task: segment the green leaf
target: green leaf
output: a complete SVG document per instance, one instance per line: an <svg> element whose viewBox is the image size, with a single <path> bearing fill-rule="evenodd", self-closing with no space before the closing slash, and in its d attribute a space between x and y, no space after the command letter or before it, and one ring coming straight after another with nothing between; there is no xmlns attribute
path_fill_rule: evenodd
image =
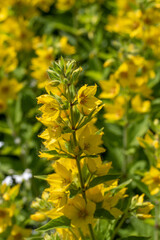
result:
<svg viewBox="0 0 160 240"><path fill-rule="evenodd" d="M103 77L102 72L96 71L90 70L92 71L88 71L84 74L88 77L91 78L96 81L103 79Z"/></svg>
<svg viewBox="0 0 160 240"><path fill-rule="evenodd" d="M142 119L141 119L135 123L134 121L128 128L128 135L127 133L128 139L128 148L130 148L134 146L138 146L139 144L137 138L138 137L139 137L143 136L146 131L148 130L149 124L149 118L150 117L146 116Z"/></svg>
<svg viewBox="0 0 160 240"><path fill-rule="evenodd" d="M57 227L66 228L64 227L69 227L71 223L71 220L64 216L62 216L56 219L54 219L48 222L48 223L41 227L36 230L40 231L44 231L44 232L55 228Z"/></svg>
<svg viewBox="0 0 160 240"><path fill-rule="evenodd" d="M38 175L36 176L33 177L35 178L43 180L46 180L47 179L47 175Z"/></svg>
<svg viewBox="0 0 160 240"><path fill-rule="evenodd" d="M90 183L88 188L91 188L102 183L103 183L107 181L113 180L119 178L119 175L104 175L106 176L102 176L94 178Z"/></svg>
<svg viewBox="0 0 160 240"><path fill-rule="evenodd" d="M26 240L43 240L45 238L41 237L31 237L27 238L23 238Z"/></svg>
<svg viewBox="0 0 160 240"><path fill-rule="evenodd" d="M129 236L129 237L121 239L119 240L145 240L150 239L150 237L138 236Z"/></svg>
<svg viewBox="0 0 160 240"><path fill-rule="evenodd" d="M94 212L94 217L97 218L104 219L108 219L112 220L115 218L110 214L111 213L106 210L102 208L99 209L96 209L95 214Z"/></svg>

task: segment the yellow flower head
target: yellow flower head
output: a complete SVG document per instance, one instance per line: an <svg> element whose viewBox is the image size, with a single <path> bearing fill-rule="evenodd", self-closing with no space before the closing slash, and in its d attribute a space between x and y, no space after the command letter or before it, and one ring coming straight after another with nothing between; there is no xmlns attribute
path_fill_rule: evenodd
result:
<svg viewBox="0 0 160 240"><path fill-rule="evenodd" d="M15 99L17 97L17 93L22 89L23 85L22 83L18 83L16 79L12 79L10 80L6 78L3 78L0 82L0 99L7 101L9 99Z"/></svg>
<svg viewBox="0 0 160 240"><path fill-rule="evenodd" d="M136 95L132 100L131 102L133 110L136 112L140 113L144 113L149 112L151 103L149 102L151 101L145 100L147 101L142 101L139 95Z"/></svg>
<svg viewBox="0 0 160 240"><path fill-rule="evenodd" d="M122 119L123 115L124 117L125 109L125 98L123 96L119 96L115 99L114 103L106 103L104 108L106 112L104 115L105 118L111 121L116 121Z"/></svg>
<svg viewBox="0 0 160 240"><path fill-rule="evenodd" d="M88 155L97 154L98 154L105 151L105 149L99 145L103 144L102 143L102 139L101 141L102 135L99 134L99 135L93 132L92 131L89 127L90 126L86 126L80 134L78 138L79 145L80 147L83 152L84 153Z"/></svg>
<svg viewBox="0 0 160 240"><path fill-rule="evenodd" d="M122 189L117 193L112 196L113 195L109 192L104 196L104 200L102 205L104 209L105 209L111 213L115 218L118 218L121 214L122 216L122 211L115 207L118 203L120 199L127 197L127 195L125 193L127 189L125 188Z"/></svg>
<svg viewBox="0 0 160 240"><path fill-rule="evenodd" d="M131 205L134 210L135 208L136 214L136 216L141 219L145 219L150 218L153 216L148 213L154 208L154 205L149 202L144 202L144 196L145 194L140 195L142 196L137 195L132 198Z"/></svg>
<svg viewBox="0 0 160 240"><path fill-rule="evenodd" d="M158 135L155 134L155 136L149 129L148 132L145 134L144 139L139 137L137 138L139 142L140 146L143 146L141 147L146 148L147 146L149 147L153 147L154 149L158 149L159 145L159 142Z"/></svg>
<svg viewBox="0 0 160 240"><path fill-rule="evenodd" d="M66 54L67 55L71 55L75 54L76 51L74 46L71 46L68 42L68 38L65 36L63 36L60 40L60 46L62 53Z"/></svg>
<svg viewBox="0 0 160 240"><path fill-rule="evenodd" d="M120 90L120 86L115 80L111 78L109 81L103 80L100 81L100 85L102 89L102 92L99 97L102 98L107 99L111 99L118 95L118 94Z"/></svg>
<svg viewBox="0 0 160 240"><path fill-rule="evenodd" d="M53 121L57 119L60 113L60 109L59 109L60 107L57 101L58 100L55 100L52 96L45 94L46 95L42 95L37 98L38 100L38 104L42 104L44 105L39 108L39 110L43 113L42 117L42 121Z"/></svg>
<svg viewBox="0 0 160 240"><path fill-rule="evenodd" d="M79 227L83 229L86 229L87 225L93 223L93 215L95 211L96 207L96 206L93 202L87 201L87 204L85 201L81 196L78 195L72 199L70 199L68 204L64 207L64 215L70 219L71 219L71 222L74 226Z"/></svg>
<svg viewBox="0 0 160 240"><path fill-rule="evenodd" d="M78 92L78 104L79 110L83 113L87 115L94 109L99 105L101 104L101 101L97 99L94 95L96 94L97 89L97 85L93 86L89 86L85 85L83 87L82 86Z"/></svg>
<svg viewBox="0 0 160 240"><path fill-rule="evenodd" d="M15 207L14 205L11 205L10 208L0 207L0 233L4 232L8 226L10 226L12 224L12 220L11 220L14 213Z"/></svg>
<svg viewBox="0 0 160 240"><path fill-rule="evenodd" d="M26 229L22 228L17 225L14 225L12 229L11 234L7 239L8 240L22 240L26 237L29 237L31 234L31 229Z"/></svg>
<svg viewBox="0 0 160 240"><path fill-rule="evenodd" d="M154 195L157 194L160 190L160 171L154 167L152 166L149 172L146 172L144 178L142 179L142 183L143 182L147 185L148 185L150 193L152 194L150 195Z"/></svg>
<svg viewBox="0 0 160 240"><path fill-rule="evenodd" d="M56 6L57 9L62 11L66 11L70 9L70 7L71 9L74 4L75 4L75 0L58 0Z"/></svg>
<svg viewBox="0 0 160 240"><path fill-rule="evenodd" d="M103 184L100 184L96 186L87 190L86 193L87 198L92 201L96 203L104 201L103 200L104 192L104 188Z"/></svg>
<svg viewBox="0 0 160 240"><path fill-rule="evenodd" d="M102 164L102 161L100 157L101 156L94 158L87 158L86 160L88 168L91 173L96 175L101 176L107 175L107 174L111 167L112 163L112 162Z"/></svg>

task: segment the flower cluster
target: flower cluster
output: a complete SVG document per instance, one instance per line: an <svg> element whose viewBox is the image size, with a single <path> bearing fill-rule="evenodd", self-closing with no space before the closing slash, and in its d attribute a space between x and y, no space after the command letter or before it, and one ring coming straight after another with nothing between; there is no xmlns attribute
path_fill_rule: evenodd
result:
<svg viewBox="0 0 160 240"><path fill-rule="evenodd" d="M5 183L2 183L0 187L0 234L3 234L3 237L8 240L12 240L19 239L21 240L25 238L23 237L29 237L31 234L31 229L24 228L17 224L16 220L15 222L17 216L21 210L23 206L21 202L18 200L18 196L20 188L20 185L18 184L12 187L11 187Z"/></svg>
<svg viewBox="0 0 160 240"><path fill-rule="evenodd" d="M97 85L92 86L84 85L76 92L75 84L82 69L76 67L75 61L66 61L62 58L58 62L54 62L52 67L49 68L48 72L50 79L46 85L47 94L42 95L38 97L38 104L42 104L39 110L43 113L38 119L47 127L40 135L43 140L44 148L40 153L40 157L45 158L51 161L55 172L47 176L46 180L49 184L49 188L45 189L42 195L42 199L38 199L31 204L38 211L30 217L34 220L42 221L48 217L52 219L52 228L57 227L68 226L68 229L62 230L57 228L56 232L63 240L65 235L70 239L75 236L78 240L83 236L89 236L90 234L91 239L95 239L95 227L98 219L103 216L107 219L108 215L113 219L119 218L124 212L117 206L126 196L126 187L118 188L118 175L108 174L112 167L112 162L102 162L100 154L106 150L102 147L102 140L103 130L98 130L95 125L96 119L96 114L100 111L103 106L101 101L95 97ZM137 210L144 216L153 208L151 207L147 210L142 207ZM61 221L60 225L56 226L56 221Z"/></svg>

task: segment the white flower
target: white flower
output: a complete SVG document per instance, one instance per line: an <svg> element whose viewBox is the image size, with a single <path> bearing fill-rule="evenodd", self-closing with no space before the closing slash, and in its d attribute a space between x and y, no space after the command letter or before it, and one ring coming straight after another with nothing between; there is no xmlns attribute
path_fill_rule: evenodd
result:
<svg viewBox="0 0 160 240"><path fill-rule="evenodd" d="M13 184L13 180L11 176L7 176L2 182L2 184L11 185Z"/></svg>
<svg viewBox="0 0 160 240"><path fill-rule="evenodd" d="M31 177L32 179L32 174L30 170L31 169L26 169L22 175L24 181L25 180L26 181L30 179Z"/></svg>
<svg viewBox="0 0 160 240"><path fill-rule="evenodd" d="M31 177L32 179L32 174L30 170L31 169L27 169L22 173L24 174L18 175L13 175L14 180L15 178L16 183L22 183L22 181L28 181Z"/></svg>

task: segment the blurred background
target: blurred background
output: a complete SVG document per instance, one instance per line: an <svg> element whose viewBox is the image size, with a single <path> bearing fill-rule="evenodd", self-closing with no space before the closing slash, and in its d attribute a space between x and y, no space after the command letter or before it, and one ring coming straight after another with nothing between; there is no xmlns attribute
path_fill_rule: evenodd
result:
<svg viewBox="0 0 160 240"><path fill-rule="evenodd" d="M149 170L150 166L156 166L154 158L156 149L156 159L159 159L159 138L160 74L160 0L140 0L51 0L6 0L0 2L0 125L0 180L1 184L0 193L0 224L4 227L0 227L0 239L15 240L12 235L13 226L20 226L27 229L31 229L34 237L34 229L42 225L30 219L30 215L35 211L31 207L31 203L36 197L40 197L43 190L47 185L45 181L32 177L38 175L46 175L53 171L45 158L39 158L39 152L42 147L42 140L37 137L43 130L41 123L36 120L39 115L36 98L43 93L45 84L48 80L47 70L53 61L58 59L62 56L66 59L75 59L78 65L83 67L78 86L85 84L92 85L96 83L99 87L97 96L104 100L105 106L98 116L97 126L104 129L103 141L107 150L103 157L103 161L113 161L113 171L122 175L121 182L133 179L129 186L128 194L132 195L144 193L151 201L151 197L147 186L140 181L145 172ZM124 237L131 233L151 236L151 239L158 240L155 236L155 218L144 221L139 220L133 217L125 222L119 232L119 237ZM144 151L143 137L147 132L149 128L153 134L158 134L145 142L149 145L151 151ZM18 228L17 232L21 232L22 239L28 237L30 233ZM5 219L9 224L4 223L4 214L3 209L10 212ZM18 185L21 189L13 188Z"/></svg>

